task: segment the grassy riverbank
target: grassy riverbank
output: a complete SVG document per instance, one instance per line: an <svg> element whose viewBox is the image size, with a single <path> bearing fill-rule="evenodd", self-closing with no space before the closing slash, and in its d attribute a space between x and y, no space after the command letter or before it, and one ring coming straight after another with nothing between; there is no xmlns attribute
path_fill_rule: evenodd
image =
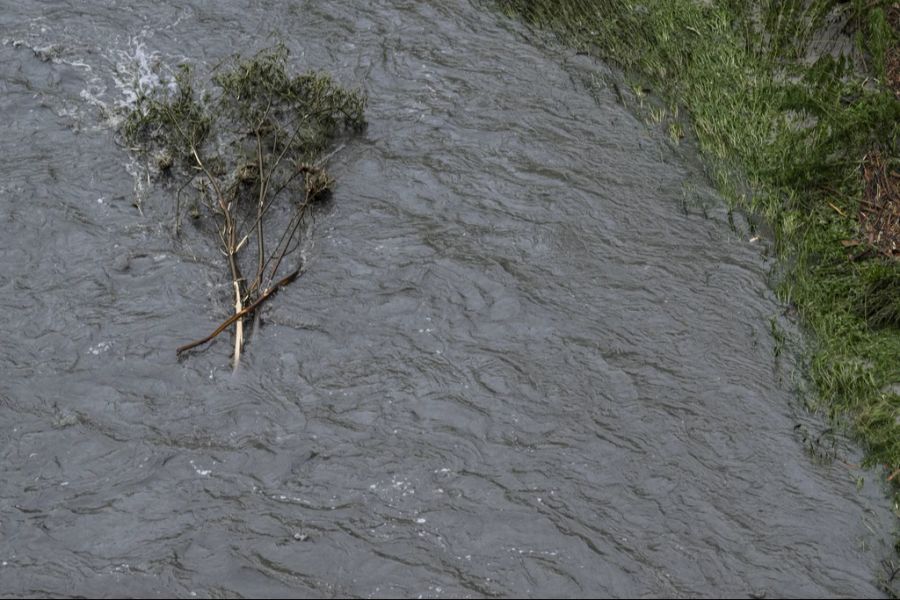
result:
<svg viewBox="0 0 900 600"><path fill-rule="evenodd" d="M506 11L535 25L556 31L572 46L620 66L638 92L646 86L669 104L654 115L667 124L674 140L681 136L682 127L696 137L719 189L738 206L762 216L773 228L784 271L778 289L785 303L797 311L811 338L808 375L815 387L816 406L847 423L867 448L869 464L881 467L886 478L900 470L900 250L891 244L898 206L891 203L891 186L900 191L898 144L900 129L900 92L895 95L900 59L896 49L899 8L889 2L850 0L607 0L499 0Z"/></svg>

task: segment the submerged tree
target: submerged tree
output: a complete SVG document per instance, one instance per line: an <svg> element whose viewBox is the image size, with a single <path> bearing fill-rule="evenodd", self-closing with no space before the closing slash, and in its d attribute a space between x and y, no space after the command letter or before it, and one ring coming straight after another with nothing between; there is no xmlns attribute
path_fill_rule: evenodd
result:
<svg viewBox="0 0 900 600"><path fill-rule="evenodd" d="M292 76L287 71L288 50L281 45L247 59L235 58L228 66L219 68L212 77L213 89L199 94L190 67L180 66L173 84L140 96L122 124L122 135L132 149L154 159L160 172L177 179L180 185L175 196L175 233L179 235L186 189L194 192L190 216L213 225L227 265L234 302L233 313L209 336L178 348L178 354L204 344L232 326L234 330L233 366L238 367L245 338L244 325L253 316L258 325L258 309L270 296L299 276L303 264L293 264L293 255L300 242L299 229L310 207L326 195L334 182L324 168L324 154L340 133L363 128L365 99L362 93L341 88L326 74L314 72Z"/></svg>

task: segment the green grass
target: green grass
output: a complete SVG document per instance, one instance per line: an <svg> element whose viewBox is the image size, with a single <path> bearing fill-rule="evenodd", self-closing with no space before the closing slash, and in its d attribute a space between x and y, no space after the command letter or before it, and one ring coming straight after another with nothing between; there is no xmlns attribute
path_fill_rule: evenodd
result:
<svg viewBox="0 0 900 600"><path fill-rule="evenodd" d="M844 247L840 241L861 238L856 216L863 187L860 168L865 154L878 147L897 170L900 104L884 84L885 51L898 42L886 19L887 1L790 0L499 0L502 8L536 26L556 31L572 46L619 66L636 88L649 87L671 107L680 108L703 153L713 179L733 205L763 216L774 230L783 273L778 287L782 300L795 306L811 339L808 374L816 389L818 407L849 426L867 449L867 464L887 466L886 475L900 466L900 262L882 258L853 261L850 256L859 249Z"/></svg>

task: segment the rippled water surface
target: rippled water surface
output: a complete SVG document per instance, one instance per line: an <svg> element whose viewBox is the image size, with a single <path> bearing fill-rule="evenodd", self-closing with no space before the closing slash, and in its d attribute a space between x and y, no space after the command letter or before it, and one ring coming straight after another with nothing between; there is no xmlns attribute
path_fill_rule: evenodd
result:
<svg viewBox="0 0 900 600"><path fill-rule="evenodd" d="M729 228L722 205L701 175L591 77L605 67L548 44L485 7L462 2L114 2L29 2L6 2L0 12L0 558L1 595L354 596L748 596L875 596L892 521L880 490L855 487L856 472L840 461L821 464L811 458L795 425L815 433L825 427L804 415L791 391L791 365L777 360L769 321L783 312L767 284L768 264L744 227ZM228 311L228 283L212 239L171 236L172 200L116 146L110 111L128 99L129 85L188 59L208 68L235 51L248 52L271 45L274 35L285 39L299 68L324 68L369 93L368 129L331 159L338 185L332 203L316 214L307 231L308 272L265 308L262 334L248 348L238 375L230 374L228 336L179 363L173 348L208 333Z"/></svg>

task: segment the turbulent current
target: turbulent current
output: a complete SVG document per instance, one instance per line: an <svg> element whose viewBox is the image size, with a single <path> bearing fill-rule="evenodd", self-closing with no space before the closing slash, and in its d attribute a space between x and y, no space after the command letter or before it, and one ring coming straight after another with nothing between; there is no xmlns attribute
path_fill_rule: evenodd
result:
<svg viewBox="0 0 900 600"><path fill-rule="evenodd" d="M296 2L169 0L152 2L7 2L0 11L0 537L0 596L682 596L877 596L893 522L882 491L854 466L859 455L802 407L796 372L772 326L792 328L771 288L765 245L736 214L730 227L728 213L691 156L620 103L604 65L556 46L485 5L462 2ZM234 53L250 54L283 39L298 70L324 69L369 95L368 128L330 158L336 193L304 229L307 272L267 305L237 374L230 373L228 335L181 361L174 348L208 333L229 313L229 283L213 239L172 235L173 196L117 143L116 116L138 93L185 60L208 70ZM823 443L836 460L818 460Z"/></svg>

